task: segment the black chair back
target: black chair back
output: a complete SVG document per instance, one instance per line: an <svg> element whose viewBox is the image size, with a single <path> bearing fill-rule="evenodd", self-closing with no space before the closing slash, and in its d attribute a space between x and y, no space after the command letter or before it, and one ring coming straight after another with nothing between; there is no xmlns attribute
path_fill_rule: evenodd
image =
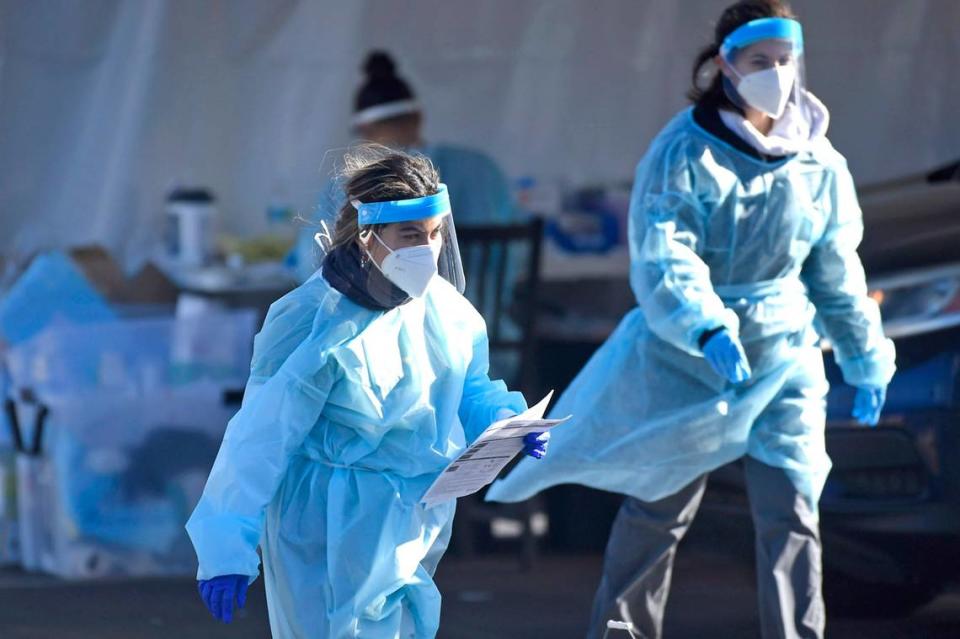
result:
<svg viewBox="0 0 960 639"><path fill-rule="evenodd" d="M499 354L515 355L517 363L511 372L493 370L494 376L503 376L512 388L528 393L536 393L535 354L535 338L540 272L540 261L543 233L543 222L541 218L533 218L528 224L508 225L457 226L457 237L466 280L466 295L486 320L492 361L496 362Z"/></svg>

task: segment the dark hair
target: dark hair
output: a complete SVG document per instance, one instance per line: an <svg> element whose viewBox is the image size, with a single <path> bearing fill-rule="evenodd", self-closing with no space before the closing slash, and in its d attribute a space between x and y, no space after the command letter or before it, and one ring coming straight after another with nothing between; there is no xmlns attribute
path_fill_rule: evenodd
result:
<svg viewBox="0 0 960 639"><path fill-rule="evenodd" d="M773 17L788 18L797 18L787 0L742 0L725 9L715 26L713 43L701 49L694 63L692 73L692 87L686 96L698 106L706 106L733 110L742 113L742 109L733 103L723 90L722 73L716 70L707 88L701 87L699 82L704 67L718 55L724 39L742 25L754 20Z"/></svg>
<svg viewBox="0 0 960 639"><path fill-rule="evenodd" d="M414 99L415 95L407 82L396 74L396 66L392 57L386 51L373 51L367 57L363 65L363 69L366 79L356 93L354 107L355 112L383 104Z"/></svg>
<svg viewBox="0 0 960 639"><path fill-rule="evenodd" d="M351 202L356 201L366 203L423 197L435 194L439 191L440 177L429 158L417 153L404 153L381 145L366 144L348 153L341 174L346 200L338 214L331 247L338 247L356 239L361 231L371 228L377 230L380 226L361 228L358 222L358 212Z"/></svg>

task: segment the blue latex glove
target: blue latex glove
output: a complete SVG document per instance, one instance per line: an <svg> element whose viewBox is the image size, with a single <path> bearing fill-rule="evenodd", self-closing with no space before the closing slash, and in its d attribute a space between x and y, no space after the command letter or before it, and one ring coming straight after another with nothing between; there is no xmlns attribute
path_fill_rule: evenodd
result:
<svg viewBox="0 0 960 639"><path fill-rule="evenodd" d="M733 383L740 383L748 380L752 374L751 369L740 340L730 334L728 330L724 329L718 332L709 338L703 347L704 356L716 373Z"/></svg>
<svg viewBox="0 0 960 639"><path fill-rule="evenodd" d="M852 415L860 424L873 427L878 424L880 415L885 402L886 392L886 387L858 387L856 393Z"/></svg>
<svg viewBox="0 0 960 639"><path fill-rule="evenodd" d="M201 597L208 609L214 617L224 623L231 623L233 616L234 602L235 598L240 608L245 607L249 578L245 575L232 575L218 576L208 580L198 580L198 587Z"/></svg>
<svg viewBox="0 0 960 639"><path fill-rule="evenodd" d="M546 455L550 437L550 432L533 432L524 436L523 440L524 446L523 453L528 456L538 459L542 459Z"/></svg>

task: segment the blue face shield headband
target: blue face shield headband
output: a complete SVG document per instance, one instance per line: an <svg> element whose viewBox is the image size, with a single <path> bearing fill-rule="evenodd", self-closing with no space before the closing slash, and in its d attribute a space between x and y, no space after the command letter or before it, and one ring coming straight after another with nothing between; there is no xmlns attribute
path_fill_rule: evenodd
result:
<svg viewBox="0 0 960 639"><path fill-rule="evenodd" d="M358 221L361 226L393 223L425 219L450 214L452 212L446 184L440 184L436 194L418 198L380 202L364 203L357 201L352 202L358 213Z"/></svg>
<svg viewBox="0 0 960 639"><path fill-rule="evenodd" d="M803 52L803 40L801 24L796 20L784 18L764 18L751 21L739 27L725 38L720 49L720 53L723 58L729 61L734 50L743 48L762 40L774 39L791 41L797 56Z"/></svg>

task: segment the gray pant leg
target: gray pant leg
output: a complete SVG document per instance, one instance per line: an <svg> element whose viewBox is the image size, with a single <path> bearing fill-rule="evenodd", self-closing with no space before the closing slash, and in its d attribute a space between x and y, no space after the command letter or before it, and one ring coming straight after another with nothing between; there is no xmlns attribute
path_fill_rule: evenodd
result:
<svg viewBox="0 0 960 639"><path fill-rule="evenodd" d="M660 639L662 632L663 617L669 591L676 548L692 522L702 499L706 483L706 476L702 476L675 494L655 502L645 502L629 497L625 499L613 525L605 555L602 578L595 597L588 638L595 639L602 637L608 620L630 621L648 639Z"/></svg>
<svg viewBox="0 0 960 639"><path fill-rule="evenodd" d="M821 639L824 635L825 615L821 589L821 546L817 513L797 490L783 470L765 464L750 457L745 457L745 472L756 536L756 554L758 589L762 635L764 639Z"/></svg>

